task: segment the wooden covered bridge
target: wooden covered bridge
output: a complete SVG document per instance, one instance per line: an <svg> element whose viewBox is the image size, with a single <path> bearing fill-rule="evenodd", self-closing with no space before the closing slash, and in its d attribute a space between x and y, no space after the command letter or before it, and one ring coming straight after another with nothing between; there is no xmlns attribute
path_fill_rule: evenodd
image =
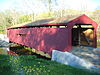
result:
<svg viewBox="0 0 100 75"><path fill-rule="evenodd" d="M97 30L98 24L91 19L87 16L84 14L80 16L72 16L52 18L40 20L24 25L25 26L15 27L9 28L7 29L8 35L10 42L12 42L20 44L37 50L38 51L39 51L49 54L51 57L52 50L57 50L65 52L66 51L70 51L72 48L72 46L82 46L80 45L87 46L96 47L97 45Z"/></svg>

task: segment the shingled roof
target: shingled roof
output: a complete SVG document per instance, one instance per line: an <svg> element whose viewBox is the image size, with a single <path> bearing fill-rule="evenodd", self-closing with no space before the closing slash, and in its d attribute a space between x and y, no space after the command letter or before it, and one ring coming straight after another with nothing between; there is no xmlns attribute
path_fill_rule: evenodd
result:
<svg viewBox="0 0 100 75"><path fill-rule="evenodd" d="M57 25L55 26L60 25L60 26L63 25L70 25L71 24L72 26L72 23L77 23L90 24L95 23L94 21L84 14L82 15L69 15L65 17L60 17L50 18L38 20L34 21L30 23L24 24L19 25L19 27L15 27L17 26L13 27L7 29L17 28L21 28L25 27L23 28L28 27L41 26L46 26L50 25L48 26L54 25L52 26ZM86 18L87 18L87 19L86 20ZM93 24L93 25L94 25L95 24Z"/></svg>
<svg viewBox="0 0 100 75"><path fill-rule="evenodd" d="M59 17L49 18L36 20L32 22L28 22L21 24L10 27L12 28L13 27L26 26L40 25L46 24L44 25L49 24L56 24L67 23L72 20L80 16L81 15L69 15L65 17Z"/></svg>
<svg viewBox="0 0 100 75"><path fill-rule="evenodd" d="M81 15L69 15L65 17L60 17L50 18L38 20L35 21L24 25L25 26L36 25L49 24L56 24L67 23L72 20L80 16Z"/></svg>

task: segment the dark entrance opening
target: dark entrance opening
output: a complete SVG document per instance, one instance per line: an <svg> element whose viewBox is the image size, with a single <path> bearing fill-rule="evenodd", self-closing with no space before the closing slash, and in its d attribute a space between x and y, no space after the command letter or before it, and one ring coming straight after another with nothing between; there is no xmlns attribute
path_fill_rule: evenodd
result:
<svg viewBox="0 0 100 75"><path fill-rule="evenodd" d="M82 25L84 24L81 25L77 24L79 25L75 25L72 29L72 46L89 46L93 47L93 43L94 37L93 38L94 33L94 29L92 25Z"/></svg>

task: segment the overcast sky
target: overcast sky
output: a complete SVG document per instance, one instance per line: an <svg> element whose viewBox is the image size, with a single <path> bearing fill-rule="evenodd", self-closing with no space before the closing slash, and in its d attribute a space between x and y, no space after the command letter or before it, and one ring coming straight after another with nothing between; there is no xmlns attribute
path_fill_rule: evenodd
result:
<svg viewBox="0 0 100 75"><path fill-rule="evenodd" d="M35 11L37 13L38 13L42 12L47 11L47 7L45 3L40 1L41 0L0 0L0 11L3 11L7 9L12 10L10 9L15 9L19 11L22 11L27 13L31 13ZM52 0L52 9L55 10L64 9L68 9L83 10L87 10L92 11L98 9L100 9L100 0L56 0L56 2L55 4L55 0ZM45 1L47 0L43 0Z"/></svg>

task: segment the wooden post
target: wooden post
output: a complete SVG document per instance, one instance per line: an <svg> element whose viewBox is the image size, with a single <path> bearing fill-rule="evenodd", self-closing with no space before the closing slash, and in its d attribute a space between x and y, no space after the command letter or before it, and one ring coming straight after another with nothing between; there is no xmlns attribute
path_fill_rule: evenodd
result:
<svg viewBox="0 0 100 75"><path fill-rule="evenodd" d="M78 31L79 37L79 46L81 46L81 37L80 32L81 34L80 28L81 30L81 25L78 25L79 33Z"/></svg>

